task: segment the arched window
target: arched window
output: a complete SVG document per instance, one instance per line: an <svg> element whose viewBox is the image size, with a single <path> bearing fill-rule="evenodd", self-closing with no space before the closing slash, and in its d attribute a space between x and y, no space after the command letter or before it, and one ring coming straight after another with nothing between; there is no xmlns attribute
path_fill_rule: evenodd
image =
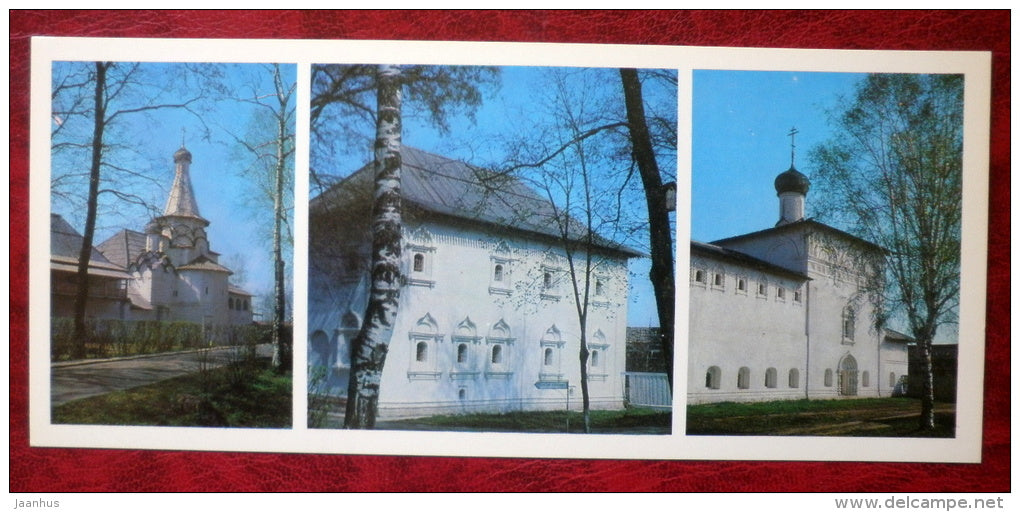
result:
<svg viewBox="0 0 1020 512"><path fill-rule="evenodd" d="M552 274L549 272L544 272L543 277L543 288L548 289L552 288L553 281L552 278Z"/></svg>
<svg viewBox="0 0 1020 512"><path fill-rule="evenodd" d="M846 355L840 363L838 376L839 382L839 394L845 396L856 396L858 383L858 366L855 358L850 355Z"/></svg>
<svg viewBox="0 0 1020 512"><path fill-rule="evenodd" d="M502 350L502 346L497 344L492 346L491 355L491 364L496 365L502 364L503 358Z"/></svg>
<svg viewBox="0 0 1020 512"><path fill-rule="evenodd" d="M228 300L228 307L230 310L234 310L235 308L234 303L234 299L231 297L229 297Z"/></svg>
<svg viewBox="0 0 1020 512"><path fill-rule="evenodd" d="M713 279L713 285L718 287L722 287L724 283L724 278L723 274L719 273L715 273Z"/></svg>
<svg viewBox="0 0 1020 512"><path fill-rule="evenodd" d="M597 350L593 350L590 355L591 365L593 367L598 367L599 365L599 351Z"/></svg>
<svg viewBox="0 0 1020 512"><path fill-rule="evenodd" d="M695 281L699 283L706 283L706 279L705 272L702 270L696 270L695 273Z"/></svg>
<svg viewBox="0 0 1020 512"><path fill-rule="evenodd" d="M862 387L869 387L870 385L870 375L868 371L863 371L861 375L861 383Z"/></svg>
<svg viewBox="0 0 1020 512"><path fill-rule="evenodd" d="M543 366L552 366L554 363L554 351L550 346L549 348L545 348L543 358Z"/></svg>
<svg viewBox="0 0 1020 512"><path fill-rule="evenodd" d="M775 388L777 385L777 370L771 367L766 369L765 376L765 387L770 388Z"/></svg>
<svg viewBox="0 0 1020 512"><path fill-rule="evenodd" d="M750 385L750 369L747 367L741 367L738 372L738 376L737 385L738 389L748 389Z"/></svg>
<svg viewBox="0 0 1020 512"><path fill-rule="evenodd" d="M799 370L795 368L790 370L788 376L788 386L791 388L799 388Z"/></svg>
<svg viewBox="0 0 1020 512"><path fill-rule="evenodd" d="M833 383L833 373L832 369L826 369L824 375L824 387L832 387Z"/></svg>
<svg viewBox="0 0 1020 512"><path fill-rule="evenodd" d="M503 276L504 268L502 264L497 264L494 266L493 279L496 282L503 282Z"/></svg>
<svg viewBox="0 0 1020 512"><path fill-rule="evenodd" d="M605 286L604 282L602 278L596 278L595 287L595 297L601 297L605 295Z"/></svg>
<svg viewBox="0 0 1020 512"><path fill-rule="evenodd" d="M848 306L843 310L842 329L842 335L845 340L853 340L855 333L855 312L852 307Z"/></svg>
<svg viewBox="0 0 1020 512"><path fill-rule="evenodd" d="M416 344L416 362L427 362L428 358L428 344L423 341Z"/></svg>
<svg viewBox="0 0 1020 512"><path fill-rule="evenodd" d="M457 363L462 364L467 363L467 358L468 346L464 343L460 343L457 347Z"/></svg>
<svg viewBox="0 0 1020 512"><path fill-rule="evenodd" d="M889 377L889 387L892 388L896 386L896 376L895 372L890 372Z"/></svg>
<svg viewBox="0 0 1020 512"><path fill-rule="evenodd" d="M721 382L721 372L720 368L716 366L711 366L706 373L706 388L711 389L719 389Z"/></svg>
<svg viewBox="0 0 1020 512"><path fill-rule="evenodd" d="M466 398L466 389L462 388L461 387L458 391L458 396L459 400L465 400Z"/></svg>
<svg viewBox="0 0 1020 512"><path fill-rule="evenodd" d="M413 271L418 272L423 272L425 265L425 258L424 254L420 253L415 253L413 257Z"/></svg>
<svg viewBox="0 0 1020 512"><path fill-rule="evenodd" d="M747 288L746 279L742 278L738 278L737 283L737 287L738 291L745 292L746 292Z"/></svg>

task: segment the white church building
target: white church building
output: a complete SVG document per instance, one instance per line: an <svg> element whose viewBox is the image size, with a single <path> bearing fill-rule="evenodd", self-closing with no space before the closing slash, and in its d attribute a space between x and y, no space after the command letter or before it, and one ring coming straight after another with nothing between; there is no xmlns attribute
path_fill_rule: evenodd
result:
<svg viewBox="0 0 1020 512"><path fill-rule="evenodd" d="M397 317L384 368L379 399L379 415L381 419L467 412L581 408L579 354L581 334L565 254L554 225L551 203L520 182L460 162L405 146L402 151L403 277ZM350 365L350 343L361 326L368 295L369 228L372 170L369 164L310 201L308 325L310 392L346 396ZM639 253L600 238L591 250L597 265L589 277L591 299L586 336L590 355L587 370L592 409L623 407L628 278L626 261Z"/></svg>
<svg viewBox="0 0 1020 512"><path fill-rule="evenodd" d="M95 247L90 258L89 277L92 283L86 312L92 319L107 318L126 320L182 321L212 325L251 324L253 317L251 306L252 294L228 283L232 271L218 262L219 254L211 250L206 229L211 223L200 215L190 176L191 153L183 146L174 153L175 176L162 215L151 220L141 232L124 228ZM78 257L83 238L58 214L51 216L51 316L73 317L74 294Z"/></svg>
<svg viewBox="0 0 1020 512"><path fill-rule="evenodd" d="M884 248L804 216L805 200L811 182L791 164L790 169L778 175L774 183L779 202L779 220L774 227L707 243L690 242L690 313L687 388L688 403L889 396L900 391L900 378L907 374L907 336L874 325L880 291L875 286L884 269Z"/></svg>

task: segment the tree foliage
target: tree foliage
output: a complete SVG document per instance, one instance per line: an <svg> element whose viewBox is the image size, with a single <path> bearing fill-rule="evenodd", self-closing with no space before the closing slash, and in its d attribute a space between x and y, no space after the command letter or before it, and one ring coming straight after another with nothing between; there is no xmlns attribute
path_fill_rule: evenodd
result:
<svg viewBox="0 0 1020 512"><path fill-rule="evenodd" d="M871 74L859 84L853 97L844 101L832 119L838 136L814 149L810 156L815 168L813 182L827 209L820 214L849 224L852 232L887 249L887 293L884 298L891 315L903 314L921 353L924 376L922 428L934 428L931 346L939 327L954 320L958 305L962 200L963 81L961 75Z"/></svg>

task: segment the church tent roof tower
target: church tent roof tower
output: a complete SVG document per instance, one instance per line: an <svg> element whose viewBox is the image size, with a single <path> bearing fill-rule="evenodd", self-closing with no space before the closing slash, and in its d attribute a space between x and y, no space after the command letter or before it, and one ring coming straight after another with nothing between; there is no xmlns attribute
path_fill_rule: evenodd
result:
<svg viewBox="0 0 1020 512"><path fill-rule="evenodd" d="M190 179L190 165L192 161L192 155L183 145L174 153L175 177L163 213L163 217L186 217L200 220L205 225L209 225L208 221L201 217Z"/></svg>

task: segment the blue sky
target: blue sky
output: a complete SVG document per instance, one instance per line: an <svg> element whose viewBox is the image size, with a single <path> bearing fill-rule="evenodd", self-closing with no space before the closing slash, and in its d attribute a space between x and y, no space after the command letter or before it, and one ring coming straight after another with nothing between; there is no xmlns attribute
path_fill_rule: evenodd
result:
<svg viewBox="0 0 1020 512"><path fill-rule="evenodd" d="M207 230L211 250L220 253L220 261L230 266L239 258L243 259L247 277L245 288L256 295L272 291L273 269L268 247L257 237L258 223L249 216L243 197L249 190L241 174L246 164L230 133L243 136L256 107L236 101L222 100L209 103L202 117L208 131L195 116L181 110L157 110L150 116L131 115L123 117L122 133L112 135L108 142L120 142L129 147L129 151L118 153L127 159L116 162L154 180L133 179L135 192L162 212L174 174L173 154L183 142L192 154L191 179L201 215L211 223ZM142 232L148 219L147 211L123 202L110 202L122 215L107 215L97 219L96 246L123 228ZM252 77L265 80L257 85L262 91L273 90L268 72L263 65L235 65L228 67L221 84L233 91L251 84ZM84 207L53 201L52 212L60 214L82 233L84 226ZM177 64L158 64L149 68L165 67L174 73L185 73L184 68ZM283 66L291 84L295 79L296 66ZM55 76L66 63L54 62ZM62 162L54 158L54 173L58 173Z"/></svg>
<svg viewBox="0 0 1020 512"><path fill-rule="evenodd" d="M493 95L487 96L475 114L475 123L462 115L450 119L450 131L446 136L405 107L404 117L403 144L477 165L498 165L506 160L503 144L509 137L518 137L542 123L538 119L549 114L542 100L550 91L545 75L551 68L529 67L501 67L501 85ZM642 258L631 260L630 294L628 308L628 326L645 326L658 324L651 284L648 280L649 260ZM618 73L614 68L594 72L601 79L594 88L587 92L592 96L616 97L622 109L622 87ZM646 101L666 106L674 112L676 108L675 89L669 93L647 81L644 90ZM345 156L353 160L351 165L328 169L329 173L345 175L358 169L370 157L367 146L360 155L352 154ZM660 162L664 171L675 174L675 160ZM644 212L646 206L642 198L632 206L634 212ZM623 118L622 111L618 117Z"/></svg>
<svg viewBox="0 0 1020 512"><path fill-rule="evenodd" d="M692 190L691 235L694 240L706 242L772 227L778 219L778 202L773 183L776 176L790 167L791 159L790 129L796 126L796 168L810 178L812 173L807 156L810 149L831 136L825 111L832 109L840 96L851 96L855 83L864 78L864 74L842 73L695 70L693 83ZM813 206L810 191L806 202L809 216Z"/></svg>

